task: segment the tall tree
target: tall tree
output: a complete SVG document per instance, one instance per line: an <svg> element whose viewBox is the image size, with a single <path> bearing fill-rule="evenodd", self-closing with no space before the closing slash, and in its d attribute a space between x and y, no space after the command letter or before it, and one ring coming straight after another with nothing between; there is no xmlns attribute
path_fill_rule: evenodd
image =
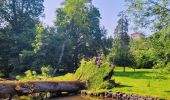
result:
<svg viewBox="0 0 170 100"><path fill-rule="evenodd" d="M131 17L137 25L135 26L140 26L148 28L148 27L153 29L155 30L159 30L165 27L167 27L170 22L170 1L168 0L124 0L127 2L128 8L129 13L133 16Z"/></svg>
<svg viewBox="0 0 170 100"><path fill-rule="evenodd" d="M25 50L32 50L32 45L31 45L34 39L35 27L39 20L38 20L40 15L42 15L44 9L43 2L45 0L1 0L0 5L0 15L1 23L7 23L6 26L6 27L10 27L10 37L12 41L12 46L9 48L11 49L9 53L15 60L13 63L16 65L14 66L18 66L21 64L20 60L20 56L24 55L23 54L22 51Z"/></svg>
<svg viewBox="0 0 170 100"><path fill-rule="evenodd" d="M56 24L58 33L63 34L65 38L64 39L65 41L69 40L70 41L72 46L71 46L70 50L71 50L73 54L72 57L75 68L77 68L80 60L83 56L87 57L96 55L99 49L102 49L102 37L104 36L105 32L102 32L100 26L100 14L97 8L93 6L90 0L66 0L64 3L64 4L63 8L59 8L57 11L57 15Z"/></svg>
<svg viewBox="0 0 170 100"><path fill-rule="evenodd" d="M120 19L118 20L118 24L114 32L114 34L113 47L111 52L109 56L111 58L109 58L111 62L115 65L119 66L123 66L124 70L125 73L125 68L126 66L130 66L131 65L133 60L130 52L129 51L129 43L130 39L127 33L128 31L128 22L127 17L125 13L126 12L120 12L119 17L120 15Z"/></svg>

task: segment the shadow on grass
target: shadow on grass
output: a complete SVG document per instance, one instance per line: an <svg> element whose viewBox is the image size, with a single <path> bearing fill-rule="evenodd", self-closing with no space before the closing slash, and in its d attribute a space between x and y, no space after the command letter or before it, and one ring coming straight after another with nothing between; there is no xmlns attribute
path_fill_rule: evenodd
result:
<svg viewBox="0 0 170 100"><path fill-rule="evenodd" d="M119 88L128 87L132 87L134 86L124 85L120 85L116 87L118 87Z"/></svg>
<svg viewBox="0 0 170 100"><path fill-rule="evenodd" d="M170 91L165 91L163 92L170 93Z"/></svg>
<svg viewBox="0 0 170 100"><path fill-rule="evenodd" d="M160 75L156 76L157 75L152 72L144 71L140 71L132 72L134 71L130 72L117 72L115 71L113 75L113 76L126 77L136 79L161 79L165 80L168 79L164 76ZM146 75L146 74L150 74L151 75Z"/></svg>

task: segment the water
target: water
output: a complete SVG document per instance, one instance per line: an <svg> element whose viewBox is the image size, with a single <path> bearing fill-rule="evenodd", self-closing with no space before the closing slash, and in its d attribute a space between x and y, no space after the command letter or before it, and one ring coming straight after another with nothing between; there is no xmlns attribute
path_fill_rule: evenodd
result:
<svg viewBox="0 0 170 100"><path fill-rule="evenodd" d="M114 100L112 99L102 99L96 98L86 97L82 97L79 95L75 95L77 96L72 96L62 97L55 99L49 99L52 100Z"/></svg>
<svg viewBox="0 0 170 100"><path fill-rule="evenodd" d="M47 100L114 100L116 99L112 99L110 98L111 99L107 98L101 98L91 97L87 97L89 96L82 97L79 95L71 95L67 96L69 95L65 96L59 97L58 98L44 99ZM40 98L39 97L35 98L33 98L30 96L20 96L18 99L18 96L15 97L11 100L40 100ZM0 98L0 100L1 100L1 99ZM42 100L42 99L41 98L41 100Z"/></svg>
<svg viewBox="0 0 170 100"><path fill-rule="evenodd" d="M94 99L90 99L83 97L82 97L78 95L76 96L74 96L62 97L55 99L49 99L52 100L92 100Z"/></svg>

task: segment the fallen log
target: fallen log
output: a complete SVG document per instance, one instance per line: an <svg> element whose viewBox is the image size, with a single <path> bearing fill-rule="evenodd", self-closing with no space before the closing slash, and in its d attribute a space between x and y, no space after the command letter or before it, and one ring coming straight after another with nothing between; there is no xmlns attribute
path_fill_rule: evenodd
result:
<svg viewBox="0 0 170 100"><path fill-rule="evenodd" d="M2 97L7 94L11 94L9 95L16 94L20 95L27 94L37 93L44 92L49 92L53 93L62 92L75 92L79 91L83 89L85 89L85 82L81 81L29 81L25 82L11 81L7 81L5 82L1 81L0 84L0 97Z"/></svg>
<svg viewBox="0 0 170 100"><path fill-rule="evenodd" d="M4 98L12 96L10 95L15 95L16 93L15 86L16 88L16 82L15 81L11 82L13 81L9 81L5 80L7 81L0 81L0 98Z"/></svg>
<svg viewBox="0 0 170 100"><path fill-rule="evenodd" d="M6 79L0 78L0 81L6 81Z"/></svg>

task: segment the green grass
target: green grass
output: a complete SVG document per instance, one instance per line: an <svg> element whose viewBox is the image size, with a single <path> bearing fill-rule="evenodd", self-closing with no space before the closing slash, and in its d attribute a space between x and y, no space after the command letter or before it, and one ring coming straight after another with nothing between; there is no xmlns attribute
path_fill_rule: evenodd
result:
<svg viewBox="0 0 170 100"><path fill-rule="evenodd" d="M136 69L135 73L134 70L129 68L126 68L126 72L122 72L123 68L116 68L114 75L112 77L115 81L121 84L120 86L112 89L113 92L118 92L130 93L130 94L132 93L144 96L150 96L163 98L170 99L170 74L161 73L159 70L154 69Z"/></svg>
<svg viewBox="0 0 170 100"><path fill-rule="evenodd" d="M65 74L67 75L62 76L52 77L51 80L60 81L75 81L76 79L74 75L75 74L69 73Z"/></svg>
<svg viewBox="0 0 170 100"><path fill-rule="evenodd" d="M149 96L163 98L170 99L170 74L161 72L160 70L156 69L136 69L135 73L134 70L130 68L126 68L126 72L123 72L123 68L121 67L116 67L114 74L113 73L112 79L116 81L116 83L120 83L120 86L110 89L114 92L123 92L129 94L135 94L143 96ZM95 76L91 78L92 82L92 84L91 82L93 88L88 91L93 92L95 92L108 91L104 89L100 89L96 88L101 86L102 80L103 75L107 74L109 71L108 67L104 67L108 64L107 63L103 63L100 67L99 70L93 63L95 62L86 62L84 66L82 63L82 66L77 70L75 74L73 74L69 73L63 76L54 77L44 78L42 77L41 79L49 80L62 81L67 81L76 80L83 70L81 80L85 80L88 79L89 76ZM106 83L102 83L104 84L103 86L107 85ZM35 77L38 79L37 77L41 77L39 76ZM32 75L31 78L33 77L34 78ZM26 78L28 81L27 77Z"/></svg>

